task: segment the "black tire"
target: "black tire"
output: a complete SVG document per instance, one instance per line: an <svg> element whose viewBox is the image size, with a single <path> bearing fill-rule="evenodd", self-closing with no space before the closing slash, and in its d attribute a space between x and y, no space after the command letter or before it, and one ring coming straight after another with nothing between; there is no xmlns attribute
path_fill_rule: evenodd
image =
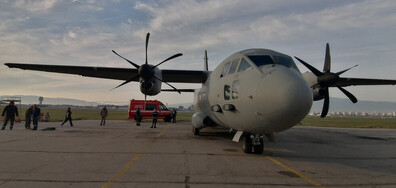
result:
<svg viewBox="0 0 396 188"><path fill-rule="evenodd" d="M170 122L171 120L171 116L167 115L166 117L165 115L164 121L166 122Z"/></svg>
<svg viewBox="0 0 396 188"><path fill-rule="evenodd" d="M250 137L250 134L245 134L243 137L243 142L242 146L243 150L245 153L250 153L248 154L252 153L252 141Z"/></svg>
<svg viewBox="0 0 396 188"><path fill-rule="evenodd" d="M200 130L197 128L193 127L193 131L194 135L199 135Z"/></svg>
<svg viewBox="0 0 396 188"><path fill-rule="evenodd" d="M264 150L264 146L263 139L260 139L260 145L256 145L252 147L254 147L254 153L257 154L262 154Z"/></svg>

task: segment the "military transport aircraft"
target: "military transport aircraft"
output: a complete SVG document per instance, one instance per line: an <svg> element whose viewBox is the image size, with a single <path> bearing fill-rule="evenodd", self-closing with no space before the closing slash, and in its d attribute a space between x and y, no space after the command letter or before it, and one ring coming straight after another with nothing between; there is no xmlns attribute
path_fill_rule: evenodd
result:
<svg viewBox="0 0 396 188"><path fill-rule="evenodd" d="M326 46L325 60L323 73L301 59L294 57L312 72L302 74L290 56L268 49L249 49L240 51L233 54L220 63L212 72L207 70L207 60L203 71L191 70L161 70L157 67L165 62L182 55L178 53L155 65L148 64L147 57L147 51L150 33L146 37L146 60L144 64L139 65L123 57L113 50L116 55L130 63L137 69L119 68L72 66L8 63L4 64L11 68L81 75L82 76L121 80L125 81L115 88L133 81L140 82L140 90L145 95L156 95L161 92L161 83L169 85L172 89L163 89L163 91L190 92L194 90L178 89L168 83L172 82L183 83L202 83L202 88L196 89L194 95L195 111L192 120L194 134L198 135L201 129L210 126L220 126L228 128L236 132L233 140L238 142L242 136L244 152L261 154L264 149L263 139L266 135L270 141L274 138L274 134L288 129L299 123L309 112L314 100L324 99L324 103L321 117L325 117L329 107L329 87L337 87L355 104L358 100L349 92L342 87L356 85L396 85L396 80L365 79L340 77L343 73L354 67L335 73L331 72L330 52L329 45Z"/></svg>

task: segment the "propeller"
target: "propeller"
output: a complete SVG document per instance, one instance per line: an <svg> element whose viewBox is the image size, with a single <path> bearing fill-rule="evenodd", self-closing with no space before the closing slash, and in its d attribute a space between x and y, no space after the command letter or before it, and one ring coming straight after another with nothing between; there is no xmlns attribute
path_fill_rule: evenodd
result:
<svg viewBox="0 0 396 188"><path fill-rule="evenodd" d="M138 70L138 74L128 79L113 89L113 90L122 86L128 83L137 79L142 79L143 81L152 79L153 78L158 80L166 84L178 92L181 93L179 90L170 84L155 76L155 72L154 69L160 65L168 61L183 55L183 54L179 53L175 54L164 60L156 65L152 65L148 64L148 55L147 55L149 39L150 37L150 33L147 33L146 37L145 56L145 62L143 65L139 65L127 59L116 52L116 51L112 50L113 53L119 57L123 59L129 63L133 66ZM147 90L150 85L144 82L143 87L144 91L148 91ZM145 101L146 99L146 92L145 94Z"/></svg>
<svg viewBox="0 0 396 188"><path fill-rule="evenodd" d="M329 87L331 86L335 86L342 92L354 103L358 101L356 97L352 94L343 88L337 85L336 82L343 78L339 76L344 73L357 66L359 65L357 65L353 66L347 69L340 71L336 73L331 72L331 65L330 48L328 42L326 45L325 61L324 64L323 72L320 71L314 67L297 57L294 57L310 70L317 78L317 84L312 87L319 87L323 90L322 95L324 95L324 102L321 115L322 118L326 116L328 112L329 108L329 104L330 100L329 95Z"/></svg>

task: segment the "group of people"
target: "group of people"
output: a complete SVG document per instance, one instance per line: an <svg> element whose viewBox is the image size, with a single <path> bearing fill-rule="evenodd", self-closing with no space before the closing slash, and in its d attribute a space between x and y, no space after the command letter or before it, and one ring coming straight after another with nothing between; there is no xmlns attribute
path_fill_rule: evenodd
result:
<svg viewBox="0 0 396 188"><path fill-rule="evenodd" d="M152 124L151 128L157 128L156 126L158 118L158 113L156 109L154 109L152 113ZM142 119L142 115L139 107L136 112L136 116L135 118L136 122L136 126L140 126L141 121ZM177 113L175 109L172 110L171 119L173 123L176 123L176 115Z"/></svg>
<svg viewBox="0 0 396 188"><path fill-rule="evenodd" d="M25 129L37 130L38 126L38 123L41 117L41 109L35 104L29 107L26 111L25 116ZM7 125L9 121L10 123L10 130L12 130L15 122L15 117L19 115L17 106L15 106L15 102L14 101L10 101L9 105L6 106L3 110L2 114L3 118L5 116L4 122L2 127L1 130L5 130L5 129ZM72 114L70 107L66 110L66 114L65 119L61 125L62 125L68 121L69 121L71 126L73 126L72 121L71 113ZM48 112L45 117L48 121L50 117L50 116ZM31 128L31 124L33 121L33 128Z"/></svg>
<svg viewBox="0 0 396 188"><path fill-rule="evenodd" d="M36 105L32 105L26 110L25 117L25 129L28 129L37 130L38 126L38 122L40 118L41 113L41 109ZM32 121L33 119L33 128L30 127Z"/></svg>
<svg viewBox="0 0 396 188"><path fill-rule="evenodd" d="M39 122L41 112L39 107L36 106L38 105L31 105L27 110L25 116L25 129L37 130L38 124L38 120ZM10 122L10 130L12 130L15 122L15 116L19 116L17 106L15 106L15 102L10 100L10 104L6 106L3 110L2 114L3 118L5 115L5 119L2 127L1 130L4 130L9 122ZM33 119L33 128L30 127Z"/></svg>
<svg viewBox="0 0 396 188"><path fill-rule="evenodd" d="M32 105L26 110L25 117L25 129L37 130L38 126L38 122L40 119L41 112L40 108L36 105ZM15 120L15 116L19 116L17 107L14 101L10 101L10 104L5 107L2 113L2 116L5 117L4 123L1 129L3 131L10 120L10 129L12 131ZM106 119L109 113L105 105L100 112L101 120L100 126L105 126ZM62 127L68 120L71 127L73 127L72 118L72 112L70 107L68 107L66 112L65 119L61 124ZM155 108L152 113L152 124L151 128L157 128L156 126L158 118L158 113ZM142 115L140 109L140 108L136 112L136 116L135 118L137 127L138 125L139 127L142 119ZM171 119L173 123L176 123L176 116L177 112L174 108L172 111ZM30 126L33 120L33 128ZM49 119L49 114L47 114L47 115Z"/></svg>

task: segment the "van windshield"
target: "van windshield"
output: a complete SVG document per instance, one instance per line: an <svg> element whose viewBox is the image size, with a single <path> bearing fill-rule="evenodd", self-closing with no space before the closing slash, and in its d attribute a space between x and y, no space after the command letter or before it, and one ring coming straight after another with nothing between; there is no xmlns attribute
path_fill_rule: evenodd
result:
<svg viewBox="0 0 396 188"><path fill-rule="evenodd" d="M162 105L159 105L159 109L162 110L167 110L166 106Z"/></svg>

